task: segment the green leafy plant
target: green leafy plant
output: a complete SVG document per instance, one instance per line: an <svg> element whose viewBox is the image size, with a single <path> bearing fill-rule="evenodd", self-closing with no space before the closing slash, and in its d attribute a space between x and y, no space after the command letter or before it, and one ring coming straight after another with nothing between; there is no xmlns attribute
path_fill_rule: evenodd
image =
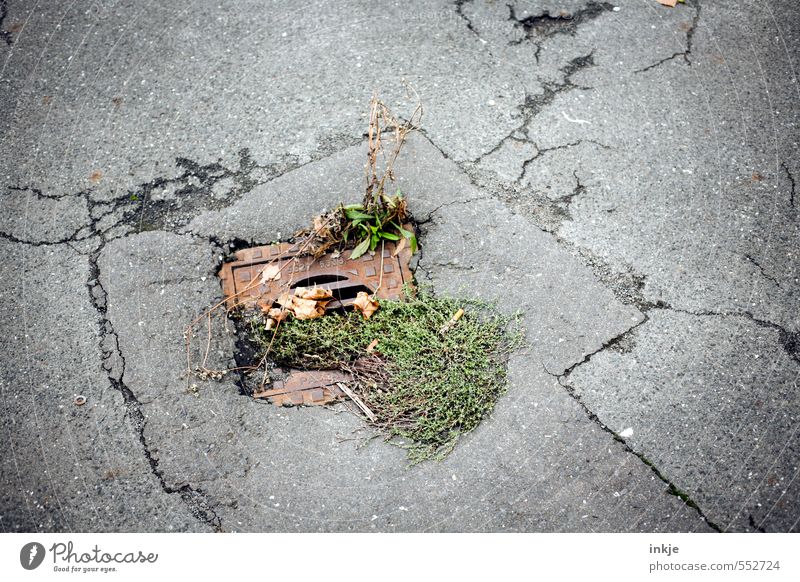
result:
<svg viewBox="0 0 800 582"><path fill-rule="evenodd" d="M368 251L374 251L382 240L396 241L406 238L413 254L417 249L417 242L416 235L411 231L403 227L400 223L407 215L405 200L399 190L393 197L385 197L385 204L368 213L364 204L356 204L341 206L339 210L344 218L344 226L342 230L343 242L358 241L351 255L351 259L356 259Z"/></svg>
<svg viewBox="0 0 800 582"><path fill-rule="evenodd" d="M302 230L295 235L300 241L304 253L318 257L332 249L341 250L352 248L351 258L357 258L369 251L374 251L382 241L407 243L413 254L417 251L418 243L415 233L407 226L411 218L406 199L398 189L394 195L386 194L387 182L394 182L393 168L408 134L419 126L422 114L421 104L417 106L407 121L399 121L381 101L373 97L370 104L370 121L368 131L368 161L366 173L366 187L363 201L358 204L342 205L314 219L312 228ZM392 135L390 140L386 134Z"/></svg>

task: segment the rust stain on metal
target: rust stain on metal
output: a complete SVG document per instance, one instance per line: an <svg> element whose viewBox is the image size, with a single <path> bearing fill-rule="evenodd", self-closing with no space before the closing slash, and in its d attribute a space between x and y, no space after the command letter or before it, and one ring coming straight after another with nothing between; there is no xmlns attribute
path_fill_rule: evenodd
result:
<svg viewBox="0 0 800 582"><path fill-rule="evenodd" d="M278 406L307 405L319 405L341 400L344 396L344 392L338 387L337 383L347 383L353 380L352 375L339 371L332 370L312 371L290 370L286 380L277 380L273 382L270 389L254 393L253 398L267 398L274 404Z"/></svg>
<svg viewBox="0 0 800 582"><path fill-rule="evenodd" d="M327 309L334 309L351 304L359 291L364 291L381 299L402 299L404 285L412 286L412 276L408 265L412 255L407 246L394 255L397 248L395 242L388 242L376 252L366 254L354 260L349 258L352 251L348 250L341 254L329 253L317 259L311 256L299 256L300 246L284 243L244 249L235 253L236 260L225 264L219 274L228 308L240 306L270 308L281 294L297 287L310 287L317 286L330 290L335 299L328 304Z"/></svg>

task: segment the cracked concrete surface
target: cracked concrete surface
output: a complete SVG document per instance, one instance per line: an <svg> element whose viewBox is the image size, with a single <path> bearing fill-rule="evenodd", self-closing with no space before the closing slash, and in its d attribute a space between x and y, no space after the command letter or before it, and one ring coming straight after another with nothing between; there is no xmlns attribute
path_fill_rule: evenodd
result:
<svg viewBox="0 0 800 582"><path fill-rule="evenodd" d="M468 0L415 5L324 3L298 8L241 0L223 8L212 2L178 2L152 9L124 0L82 8L0 0L0 154L5 162L0 179L3 432L0 521L4 531L788 531L798 528L798 383L800 379L800 227L796 203L799 10L790 1L715 3L690 0L672 10L648 1L534 0L502 3ZM444 461L408 468L401 450L376 440L361 448L347 438L361 423L340 409L277 409L240 395L235 379L187 381L183 328L221 295L215 272L230 248L285 239L313 215L342 201L359 200L363 187L365 105L374 88L402 114L411 108L402 79L414 85L427 109L421 132L411 139L395 171L422 229L416 277L437 291L498 300L505 309L523 309L528 345L509 362L510 387L493 414ZM221 367L234 364L234 327L219 318L210 360ZM365 41L364 22L393 34Z"/></svg>

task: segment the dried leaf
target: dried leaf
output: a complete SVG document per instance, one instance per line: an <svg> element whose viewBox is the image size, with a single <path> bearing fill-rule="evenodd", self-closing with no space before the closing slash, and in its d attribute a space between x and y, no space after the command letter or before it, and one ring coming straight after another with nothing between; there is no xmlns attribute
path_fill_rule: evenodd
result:
<svg viewBox="0 0 800 582"><path fill-rule="evenodd" d="M663 5L670 7L675 7L678 1L679 0L655 0L658 2Z"/></svg>
<svg viewBox="0 0 800 582"><path fill-rule="evenodd" d="M262 271L261 276L260 283L263 284L269 281L275 280L279 280L281 277L281 267L276 263L269 263Z"/></svg>
<svg viewBox="0 0 800 582"><path fill-rule="evenodd" d="M317 301L330 299L332 298L332 294L330 290L320 287L315 287L311 288L306 288L298 287L295 291L295 295L303 299L313 300Z"/></svg>
<svg viewBox="0 0 800 582"><path fill-rule="evenodd" d="M370 296L366 292L362 291L358 293L356 298L353 303L353 307L361 313L364 317L366 319L370 318L379 308L379 304L377 301L370 299Z"/></svg>
<svg viewBox="0 0 800 582"><path fill-rule="evenodd" d="M318 238L324 241L332 238L331 227L330 229L332 223L331 216L326 214L315 217L313 221L313 232Z"/></svg>
<svg viewBox="0 0 800 582"><path fill-rule="evenodd" d="M300 320L311 319L324 315L326 307L332 297L331 292L323 288L315 287L310 289L302 287L295 289L295 295L291 295L287 292L279 296L276 301L282 308L273 308L268 311L268 316L278 321L282 321L290 313Z"/></svg>
<svg viewBox="0 0 800 582"><path fill-rule="evenodd" d="M406 238L402 238L398 244L397 244L395 249L392 253L391 257L396 257L405 247L407 243L407 239Z"/></svg>
<svg viewBox="0 0 800 582"><path fill-rule="evenodd" d="M325 314L325 306L327 305L327 301L317 301L310 299L305 299L298 297L294 297L292 309L295 317L300 320L312 319L320 317Z"/></svg>
<svg viewBox="0 0 800 582"><path fill-rule="evenodd" d="M271 308L267 314L269 318L277 322L281 322L285 320L290 315L290 311L286 309L278 308Z"/></svg>
<svg viewBox="0 0 800 582"><path fill-rule="evenodd" d="M376 338L377 339L373 339L366 349L367 354L368 353L373 353L379 342L380 341Z"/></svg>
<svg viewBox="0 0 800 582"><path fill-rule="evenodd" d="M293 297L287 292L282 293L276 300L278 304L288 309L292 307L293 301Z"/></svg>

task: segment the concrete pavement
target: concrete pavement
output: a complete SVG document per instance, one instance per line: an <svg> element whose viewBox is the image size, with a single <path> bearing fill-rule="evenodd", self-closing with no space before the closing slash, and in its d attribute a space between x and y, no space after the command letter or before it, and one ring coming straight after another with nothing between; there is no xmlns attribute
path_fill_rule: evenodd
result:
<svg viewBox="0 0 800 582"><path fill-rule="evenodd" d="M205 0L148 5L128 0L71 6L0 0L0 178L2 458L0 465L0 526L11 531L795 531L799 508L800 226L797 195L799 10L791 1L688 1L671 10L652 0L491 2L265 4L244 0L223 6ZM408 468L403 450L377 440L363 447L348 438L361 422L347 413L315 408L278 409L240 394L234 378L200 381L196 395L186 391L183 328L221 295L215 271L232 248L284 239L320 211L362 196L366 105L374 89L401 114L411 112L405 81L417 90L426 109L422 130L409 141L395 172L422 230L416 277L442 292L497 300L504 310L523 309L528 345L509 362L510 386L493 413L444 460ZM220 366L232 365L237 347L233 327L219 319L210 358ZM75 394L87 396L86 406L73 405Z"/></svg>

